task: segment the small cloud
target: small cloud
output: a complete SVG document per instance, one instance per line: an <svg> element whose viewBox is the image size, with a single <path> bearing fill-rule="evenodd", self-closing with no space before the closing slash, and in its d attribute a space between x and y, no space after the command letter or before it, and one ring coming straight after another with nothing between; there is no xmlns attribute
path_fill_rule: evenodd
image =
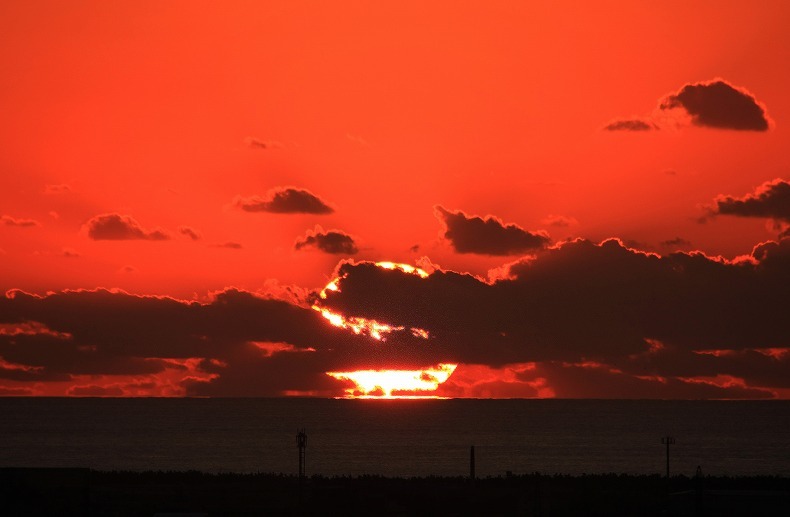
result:
<svg viewBox="0 0 790 517"><path fill-rule="evenodd" d="M325 231L317 224L314 231L307 231L305 237L297 240L293 248L299 250L306 248L314 248L329 254L343 254L352 255L358 253L359 250L354 240L350 235L338 230L333 230Z"/></svg>
<svg viewBox="0 0 790 517"><path fill-rule="evenodd" d="M675 176L678 174L676 170L672 169L666 169L662 172L666 175L669 176Z"/></svg>
<svg viewBox="0 0 790 517"><path fill-rule="evenodd" d="M715 214L743 217L758 217L771 218L783 221L790 222L790 183L782 179L775 179L756 188L754 192L739 198L728 196L719 196L715 201L715 207L711 210Z"/></svg>
<svg viewBox="0 0 790 517"><path fill-rule="evenodd" d="M131 216L114 213L98 215L90 219L84 226L87 231L88 237L94 240L146 240L159 241L171 239L169 235L161 229L146 230Z"/></svg>
<svg viewBox="0 0 790 517"><path fill-rule="evenodd" d="M269 191L265 198L254 196L247 198L237 196L233 204L245 211L252 212L291 213L299 213L320 215L333 213L334 209L309 191L293 187L279 187Z"/></svg>
<svg viewBox="0 0 790 517"><path fill-rule="evenodd" d="M73 258L77 258L81 256L77 251L72 248L63 248L61 252L62 257Z"/></svg>
<svg viewBox="0 0 790 517"><path fill-rule="evenodd" d="M265 141L252 137L247 137L243 140L247 146L254 149L259 149L263 150L268 149L278 149L283 147L282 143L274 141Z"/></svg>
<svg viewBox="0 0 790 517"><path fill-rule="evenodd" d="M120 268L119 272L129 274L137 272L136 268L130 265L124 265L124 266Z"/></svg>
<svg viewBox="0 0 790 517"><path fill-rule="evenodd" d="M200 232L188 226L180 226L178 230L181 234L186 236L193 240L200 240L201 236Z"/></svg>
<svg viewBox="0 0 790 517"><path fill-rule="evenodd" d="M0 220L7 226L22 227L31 227L40 226L40 223L37 221L32 219L16 218L8 215L0 216Z"/></svg>
<svg viewBox="0 0 790 517"><path fill-rule="evenodd" d="M541 220L541 224L549 226L560 227L567 227L578 224L578 222L575 218L566 216L549 214L545 219Z"/></svg>
<svg viewBox="0 0 790 517"><path fill-rule="evenodd" d="M71 192L72 190L70 186L66 184L54 184L50 185L45 185L44 194L55 194Z"/></svg>
<svg viewBox="0 0 790 517"><path fill-rule="evenodd" d="M637 132L644 131L650 131L659 129L657 125L652 121L636 118L634 119L623 119L615 120L606 125L603 129L609 131L633 131Z"/></svg>
<svg viewBox="0 0 790 517"><path fill-rule="evenodd" d="M410 252L415 253L419 252L420 248L420 244L416 244L412 246L409 249Z"/></svg>
<svg viewBox="0 0 790 517"><path fill-rule="evenodd" d="M48 212L48 214L51 218L56 220L60 217L58 212L54 211L52 211Z"/></svg>
<svg viewBox="0 0 790 517"><path fill-rule="evenodd" d="M241 249L244 247L239 243L231 241L224 242L226 243L211 244L210 247L216 248L237 249Z"/></svg>
<svg viewBox="0 0 790 517"><path fill-rule="evenodd" d="M663 241L660 244L665 247L684 248L690 247L692 244L691 242L681 237L674 237L676 238Z"/></svg>
<svg viewBox="0 0 790 517"><path fill-rule="evenodd" d="M544 232L529 232L514 224L506 224L494 216L488 216L484 218L477 216L468 216L462 211L452 212L438 205L435 207L435 215L444 225L443 238L447 240L458 253L470 253L499 256L521 253L541 248L550 242L549 236Z"/></svg>
<svg viewBox="0 0 790 517"><path fill-rule="evenodd" d="M765 131L769 129L769 123L764 106L750 93L742 88L736 87L720 79L712 81L684 85L677 93L669 95L662 100L659 107L662 111L683 108L691 117L692 124L697 126L724 129L760 131Z"/></svg>
<svg viewBox="0 0 790 517"><path fill-rule="evenodd" d="M614 120L603 128L609 131L643 131L680 128L691 125L699 127L748 131L767 131L771 125L765 106L749 92L743 88L735 86L722 79L716 79L711 81L686 84L679 90L660 99L658 108L650 116Z"/></svg>

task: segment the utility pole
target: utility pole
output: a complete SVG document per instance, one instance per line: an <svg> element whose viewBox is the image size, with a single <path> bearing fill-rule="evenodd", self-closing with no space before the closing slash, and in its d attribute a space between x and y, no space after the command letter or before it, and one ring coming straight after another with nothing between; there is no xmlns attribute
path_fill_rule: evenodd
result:
<svg viewBox="0 0 790 517"><path fill-rule="evenodd" d="M473 444L470 449L470 478L473 482L475 479L475 448Z"/></svg>
<svg viewBox="0 0 790 517"><path fill-rule="evenodd" d="M299 450L299 477L300 483L305 475L305 462L306 436L305 429L303 428L298 430L296 438L298 450Z"/></svg>
<svg viewBox="0 0 790 517"><path fill-rule="evenodd" d="M670 464L669 455L670 445L675 444L675 438L671 436L667 435L667 436L661 438L661 443L666 445L666 477L668 481L670 477Z"/></svg>

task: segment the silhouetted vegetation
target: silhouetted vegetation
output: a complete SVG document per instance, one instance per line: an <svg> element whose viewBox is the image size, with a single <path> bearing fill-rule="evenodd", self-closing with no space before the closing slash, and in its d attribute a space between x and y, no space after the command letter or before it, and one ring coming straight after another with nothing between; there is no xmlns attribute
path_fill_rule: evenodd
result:
<svg viewBox="0 0 790 517"><path fill-rule="evenodd" d="M578 515L590 516L729 515L790 515L790 478L768 476L750 477L714 477L694 478L675 476L669 482L660 475L542 475L538 473L483 478L449 477L392 478L378 476L338 477L311 476L300 481L299 477L276 474L239 474L235 473L94 471L86 469L0 469L0 513L10 515L66 514L73 515L153 515L159 513L184 513L218 515L513 515L537 516Z"/></svg>

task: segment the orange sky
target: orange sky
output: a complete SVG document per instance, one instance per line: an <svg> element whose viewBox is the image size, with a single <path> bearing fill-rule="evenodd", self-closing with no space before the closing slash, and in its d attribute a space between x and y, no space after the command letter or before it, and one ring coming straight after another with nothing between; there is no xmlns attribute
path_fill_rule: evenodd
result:
<svg viewBox="0 0 790 517"><path fill-rule="evenodd" d="M660 254L696 251L735 262L761 243L779 240L790 221L790 199L779 192L756 209L728 211L718 196L744 200L767 182L789 179L790 41L786 34L790 5L779 0L747 5L742 2L346 2L6 2L0 5L0 265L0 291L16 289L41 296L66 290L119 289L133 296L161 295L211 305L213 293L230 289L297 300L309 309L307 297L330 281L340 260L417 262L489 280L489 272L528 255L550 262L564 241L619 239L630 248ZM451 396L585 396L585 383L573 373L595 354L517 357L514 363L486 362L484 353L472 363L450 343L436 343L462 362L444 388ZM43 334L7 330L0 345L0 387L63 395L71 386L125 385L155 374L129 368L128 378L98 365L90 378L64 367L59 380L7 372L44 365L48 348L17 362L14 336ZM190 393L183 371L205 380L215 374L231 384L231 368L195 364L179 369L159 368L175 394ZM768 339L726 344L678 339L687 350L790 348L790 334L778 328ZM520 245L492 254L487 232L515 224L510 235L548 236L543 246ZM340 393L347 387L330 379L280 387L274 383L251 394ZM0 312L0 326L35 321L50 330L68 333L74 321L37 320L17 307L18 299ZM325 213L269 204L277 191L322 204ZM789 386L730 375L737 384L785 395ZM496 216L465 245L460 241L468 220ZM733 126L753 107L768 130ZM714 378L711 368L664 375L672 380ZM746 104L735 105L712 95L715 80ZM616 121L648 123L649 130L606 130ZM688 85L699 85L699 113L681 93ZM595 373L627 370L608 354ZM660 109L660 103L673 94L684 103L679 110ZM74 346L101 347L89 337L73 334ZM179 358L219 359L220 354L180 352ZM276 340L308 347L320 345L292 338L286 332ZM775 368L790 374L787 355L777 355ZM147 352L128 352L129 357L176 358ZM708 122L713 114L724 114L724 126ZM437 205L460 225L453 231ZM694 391L679 389L669 395L694 397ZM628 396L625 386L603 396ZM790 287L785 273L771 280Z"/></svg>

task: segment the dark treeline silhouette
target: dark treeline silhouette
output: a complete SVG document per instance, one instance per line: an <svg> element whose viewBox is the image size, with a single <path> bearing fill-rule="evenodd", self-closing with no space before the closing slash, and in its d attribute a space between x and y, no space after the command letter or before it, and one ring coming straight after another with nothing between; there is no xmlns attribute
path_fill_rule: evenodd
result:
<svg viewBox="0 0 790 517"><path fill-rule="evenodd" d="M7 469L0 469L0 515L153 515L159 513L182 513L216 515L512 515L539 516L575 515L690 516L748 515L759 516L790 515L790 478L768 476L746 477L688 477L681 475L671 477L669 493L666 479L659 475L598 474L581 476L528 474L470 479L466 476L452 477L390 478L379 476L335 477L311 476L300 485L298 476L270 474L240 474L236 473L95 471L87 469Z"/></svg>

